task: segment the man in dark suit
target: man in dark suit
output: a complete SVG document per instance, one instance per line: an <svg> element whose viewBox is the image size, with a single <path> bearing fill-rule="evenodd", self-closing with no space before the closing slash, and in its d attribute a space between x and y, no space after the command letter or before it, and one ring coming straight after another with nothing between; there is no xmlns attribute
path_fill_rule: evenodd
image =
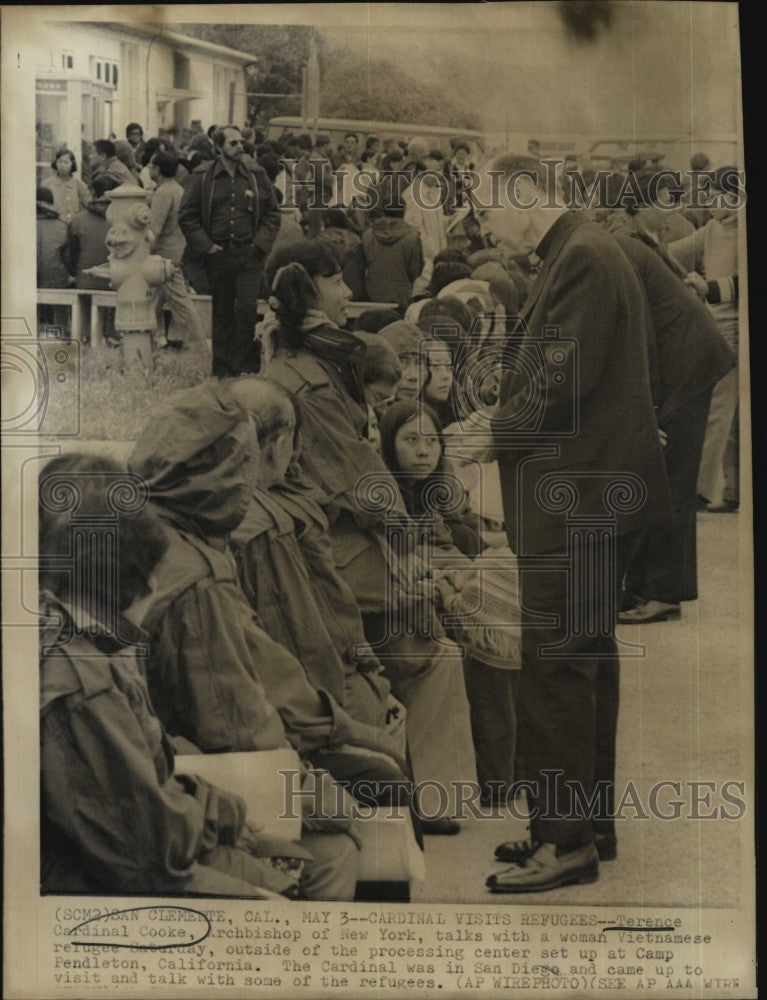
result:
<svg viewBox="0 0 767 1000"><path fill-rule="evenodd" d="M686 286L662 256L638 237L616 233L615 238L630 261L644 289L651 315L654 336L649 345L650 378L658 425L666 436L664 455L672 499L674 522L665 528L649 528L642 531L626 575L625 595L618 621L624 624L640 624L680 618L680 602L697 600L696 516L698 474L713 388L719 380L736 366L737 359L719 332L714 318L695 292Z"/></svg>
<svg viewBox="0 0 767 1000"><path fill-rule="evenodd" d="M522 663L518 710L518 743L531 811L531 841L500 845L497 856L514 864L487 880L493 892L529 892L598 879L599 861L615 858L614 801L615 747L619 693L618 648L614 633L617 592L640 528L670 520L670 499L648 375L648 311L643 293L631 265L612 238L582 214L568 212L551 199L544 166L532 157L501 155L486 166L478 195L483 226L514 252L535 252L541 261L538 277L525 306L520 331L508 340L498 412L492 423L501 479L506 530L519 564L523 614Z"/></svg>

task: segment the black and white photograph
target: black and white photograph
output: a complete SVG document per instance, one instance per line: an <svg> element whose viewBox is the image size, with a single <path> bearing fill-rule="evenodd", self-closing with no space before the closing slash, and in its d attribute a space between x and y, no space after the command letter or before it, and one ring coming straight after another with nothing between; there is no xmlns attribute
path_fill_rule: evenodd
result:
<svg viewBox="0 0 767 1000"><path fill-rule="evenodd" d="M753 533L745 173L739 4L696 0L541 0L511 3L14 6L2 8L2 361L5 942L4 995L10 998L312 998L661 997L749 1000L756 996Z"/></svg>

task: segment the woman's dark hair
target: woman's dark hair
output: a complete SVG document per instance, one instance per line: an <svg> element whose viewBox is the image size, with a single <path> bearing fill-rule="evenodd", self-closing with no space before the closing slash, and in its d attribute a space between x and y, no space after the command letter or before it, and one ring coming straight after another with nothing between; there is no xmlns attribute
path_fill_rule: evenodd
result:
<svg viewBox="0 0 767 1000"><path fill-rule="evenodd" d="M109 158L116 156L116 151L114 143L110 140L106 139L100 139L95 141L93 145L94 149L98 154L103 155Z"/></svg>
<svg viewBox="0 0 767 1000"><path fill-rule="evenodd" d="M147 166L155 153L159 151L163 147L167 147L167 142L156 137L151 137L146 143L141 158L141 166L143 167Z"/></svg>
<svg viewBox="0 0 767 1000"><path fill-rule="evenodd" d="M396 436L401 427L416 417L428 417L432 422L440 439L442 455L445 447L442 431L442 424L435 410L429 405L418 399L410 399L396 402L389 407L379 422L379 427L381 439L381 455L388 468L395 473L401 471L396 456L396 450L395 446Z"/></svg>
<svg viewBox="0 0 767 1000"><path fill-rule="evenodd" d="M323 209L322 216L323 226L344 229L354 231L354 228L349 218L345 209L331 208Z"/></svg>
<svg viewBox="0 0 767 1000"><path fill-rule="evenodd" d="M55 171L57 162L62 156L67 155L71 158L73 164L71 172L73 174L78 171L77 160L73 151L66 147L61 147L55 154L50 166Z"/></svg>
<svg viewBox="0 0 767 1000"><path fill-rule="evenodd" d="M458 280L471 277L471 269L466 263L462 263L458 261L447 261L443 260L434 264L432 275L429 286L429 291L432 296L437 296L440 291L448 285Z"/></svg>
<svg viewBox="0 0 767 1000"><path fill-rule="evenodd" d="M158 168L162 176L168 178L174 178L178 170L179 160L176 156L169 152L160 150L153 156L153 161Z"/></svg>
<svg viewBox="0 0 767 1000"><path fill-rule="evenodd" d="M106 591L105 582L117 579L117 610L121 611L150 592L149 578L167 549L168 540L163 528L150 509L141 505L141 483L131 484L136 478L110 458L79 453L57 456L41 470L38 487L39 513L40 586L65 599L77 599L83 602L86 609L103 622L112 620L115 595ZM71 529L80 518L110 517L117 530L117 544L103 549L98 555L99 564L94 566L85 561L81 548L72 544Z"/></svg>
<svg viewBox="0 0 767 1000"><path fill-rule="evenodd" d="M298 347L301 342L300 328L308 310L317 306L317 290L313 280L317 276L330 277L342 270L340 263L330 247L320 240L307 238L294 241L276 250L270 258L266 276L271 293L277 302L275 313L280 324L280 335L287 346Z"/></svg>
<svg viewBox="0 0 767 1000"><path fill-rule="evenodd" d="M448 247L439 251L434 255L433 262L434 268L438 263L452 262L468 264L467 255L461 250L455 247Z"/></svg>
<svg viewBox="0 0 767 1000"><path fill-rule="evenodd" d="M353 321L352 326L352 331L365 331L372 334L376 334L385 327L402 319L401 315L395 310L387 308L380 308L376 309L367 309L360 313Z"/></svg>
<svg viewBox="0 0 767 1000"><path fill-rule="evenodd" d="M113 175L103 174L97 176L91 183L91 190L96 200L102 199L106 192L120 186L120 180Z"/></svg>
<svg viewBox="0 0 767 1000"><path fill-rule="evenodd" d="M440 314L447 314L459 325L464 336L472 326L473 315L468 306L455 296L448 295L438 298L431 298L421 309L419 319L424 319Z"/></svg>
<svg viewBox="0 0 767 1000"><path fill-rule="evenodd" d="M464 362L473 320L472 313L466 305L454 296L446 296L442 298L431 298L424 303L418 316L417 325L428 336L443 341L450 351L455 368L458 370Z"/></svg>

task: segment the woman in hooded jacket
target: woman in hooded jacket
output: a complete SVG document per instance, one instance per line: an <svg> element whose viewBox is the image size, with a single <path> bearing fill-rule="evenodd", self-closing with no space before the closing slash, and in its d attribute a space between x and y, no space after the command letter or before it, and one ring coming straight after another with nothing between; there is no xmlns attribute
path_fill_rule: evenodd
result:
<svg viewBox="0 0 767 1000"><path fill-rule="evenodd" d="M304 472L332 499L339 512L330 530L337 567L358 600L368 640L384 666L394 694L408 709L408 738L415 782L438 782L440 805L421 812L435 817L436 832L458 832L457 824L446 821L445 811L455 806L455 781L475 781L468 709L459 654L436 621L423 565L417 560L402 560L392 547L391 514L407 520L407 513L390 473L369 440L364 375L366 348L362 337L342 329L349 295L334 255L318 241L304 240L283 249L267 271L277 323L277 350L265 373L290 391L298 398L303 418L301 464ZM401 625L417 609L428 623L427 634L404 635Z"/></svg>

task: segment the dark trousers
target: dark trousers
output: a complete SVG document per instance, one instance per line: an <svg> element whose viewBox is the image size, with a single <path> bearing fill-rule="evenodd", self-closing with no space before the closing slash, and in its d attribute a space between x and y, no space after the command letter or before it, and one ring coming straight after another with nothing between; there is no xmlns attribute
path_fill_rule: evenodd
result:
<svg viewBox="0 0 767 1000"><path fill-rule="evenodd" d="M212 375L220 377L232 376L260 370L260 346L254 339L254 331L257 320L257 304L263 269L263 256L253 246L237 247L229 246L214 254L206 256L205 262L212 299Z"/></svg>
<svg viewBox="0 0 767 1000"><path fill-rule="evenodd" d="M472 735L477 767L477 777L480 788L489 792L494 789L498 796L503 796L513 783L517 728L513 689L519 671L496 668L467 655L463 663L466 692L469 701Z"/></svg>
<svg viewBox="0 0 767 1000"><path fill-rule="evenodd" d="M673 508L673 523L664 528L647 528L641 532L625 581L625 593L646 600L675 603L697 599L697 560L696 537L698 471L705 437L712 391L708 389L679 407L662 425L667 435L664 455Z"/></svg>
<svg viewBox="0 0 767 1000"><path fill-rule="evenodd" d="M529 556L518 559L521 572L522 634L522 667L517 711L518 735L518 760L525 772L517 776L528 782L532 839L574 848L592 840L595 832L613 832L615 749L619 699L619 664L614 633L607 636L576 634L570 638L567 658L553 658L539 647L560 642L567 632L568 574L566 570L542 570ZM615 557L616 603L618 588L637 540L635 533L617 538ZM579 806L575 791L587 803L598 789L600 793L594 815ZM543 625L535 619L541 615L558 615L558 625ZM585 604L594 599L586 594L578 600L583 621L589 618ZM593 565L603 566L594 551Z"/></svg>

